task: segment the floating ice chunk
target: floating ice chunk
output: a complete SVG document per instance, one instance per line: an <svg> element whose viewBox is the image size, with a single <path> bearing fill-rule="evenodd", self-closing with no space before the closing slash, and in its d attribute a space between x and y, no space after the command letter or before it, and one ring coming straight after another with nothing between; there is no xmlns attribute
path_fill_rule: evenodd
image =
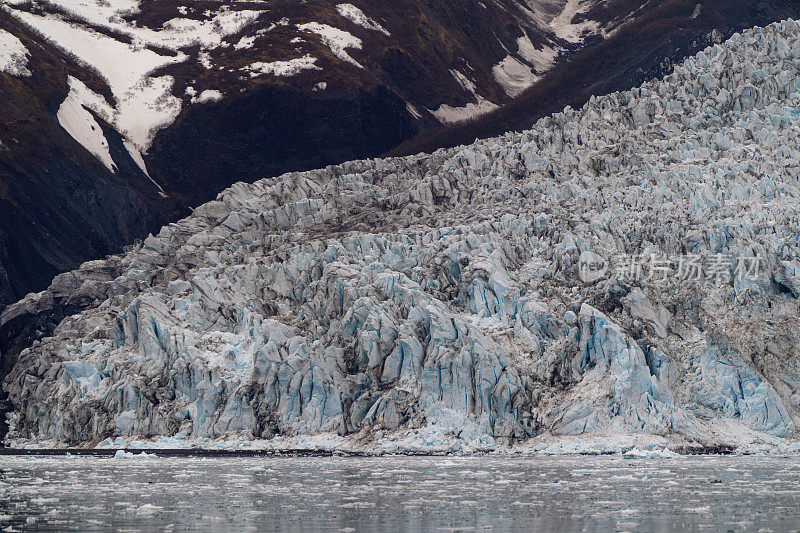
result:
<svg viewBox="0 0 800 533"><path fill-rule="evenodd" d="M114 456L115 459L149 459L156 458L157 455L144 452L138 454L126 451L121 449L117 450Z"/></svg>
<svg viewBox="0 0 800 533"><path fill-rule="evenodd" d="M135 514L141 516L147 517L156 515L160 511L164 508L156 505L147 503L140 506L135 509Z"/></svg>
<svg viewBox="0 0 800 533"><path fill-rule="evenodd" d="M624 456L631 457L647 459L670 458L679 458L682 456L674 452L665 447L663 450L655 449L643 449L633 448L625 452Z"/></svg>

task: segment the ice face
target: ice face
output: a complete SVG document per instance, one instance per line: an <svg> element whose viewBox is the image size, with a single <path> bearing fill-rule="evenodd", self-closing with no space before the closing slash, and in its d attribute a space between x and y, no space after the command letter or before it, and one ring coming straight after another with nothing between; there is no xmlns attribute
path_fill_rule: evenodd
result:
<svg viewBox="0 0 800 533"><path fill-rule="evenodd" d="M791 436L796 428L800 338L798 303L800 116L800 27L789 21L743 33L688 60L667 78L631 91L592 99L582 110L570 110L541 120L530 130L424 156L357 162L235 186L126 254L83 265L79 270L57 277L50 289L10 307L0 321L6 323L71 303L83 309L24 351L4 386L15 409L11 438L82 443L109 437L176 436L191 440L238 435L253 439L337 431L344 435L427 427L474 442L522 439L549 432L558 435L618 433L684 436L700 442L739 442L744 435ZM578 258L587 251L593 259L652 254L760 257L764 265L751 276L692 283L678 278L624 280L609 273L585 284L578 275Z"/></svg>

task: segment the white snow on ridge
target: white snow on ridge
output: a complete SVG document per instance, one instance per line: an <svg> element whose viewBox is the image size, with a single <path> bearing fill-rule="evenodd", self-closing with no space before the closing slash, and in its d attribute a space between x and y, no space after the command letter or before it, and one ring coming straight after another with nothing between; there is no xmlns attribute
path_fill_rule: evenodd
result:
<svg viewBox="0 0 800 533"><path fill-rule="evenodd" d="M365 15L362 10L352 4L338 4L336 7L338 13L343 17L358 25L368 29L380 32L387 36L392 35L386 29L377 22Z"/></svg>
<svg viewBox="0 0 800 533"><path fill-rule="evenodd" d="M462 107L454 107L444 104L435 110L428 110L443 124L451 124L465 121L492 111L498 107L498 106L477 93L475 83L458 70L451 69L450 73L462 88L473 95L477 102L471 102Z"/></svg>
<svg viewBox="0 0 800 533"><path fill-rule="evenodd" d="M117 118L116 122L118 131L133 142L142 153L146 154L155 136L158 131L171 125L178 116L182 106L182 100L172 95L174 80L173 76L162 76L157 78L147 78L135 86L117 106Z"/></svg>
<svg viewBox="0 0 800 533"><path fill-rule="evenodd" d="M101 74L108 83L116 101L116 111L113 123L121 134L132 141L140 152L146 153L157 131L173 122L180 110L181 101L170 94L174 79L169 76L150 78L149 74L159 67L184 61L188 57L182 54L173 57L162 56L150 50L133 46L65 21L53 16L41 16L23 12L12 12L17 18L39 32L61 49L71 53L81 61Z"/></svg>
<svg viewBox="0 0 800 533"><path fill-rule="evenodd" d="M253 47L258 36L246 36L248 37L243 37L234 45L234 49L239 50L245 49L249 49Z"/></svg>
<svg viewBox="0 0 800 533"><path fill-rule="evenodd" d="M214 90L208 89L203 91L198 95L192 98L191 101L193 103L211 103L221 101L224 95L218 90Z"/></svg>
<svg viewBox="0 0 800 533"><path fill-rule="evenodd" d="M461 87L472 94L477 96L475 83L460 71L455 69L451 69L450 72L451 74Z"/></svg>
<svg viewBox="0 0 800 533"><path fill-rule="evenodd" d="M509 55L502 61L493 67L492 72L495 79L509 96L514 97L518 96L539 79L537 75L533 73L529 67L514 57Z"/></svg>
<svg viewBox="0 0 800 533"><path fill-rule="evenodd" d="M214 66L210 55L207 51L203 50L198 55L197 59L200 64L207 70L211 70Z"/></svg>
<svg viewBox="0 0 800 533"><path fill-rule="evenodd" d="M24 12L12 12L18 19L40 33L47 39L63 50L71 53L86 64L95 69L105 77L116 97L122 97L148 74L159 67L185 60L185 56L172 57L160 55L150 50L137 48L99 33L65 21L54 16L42 16Z"/></svg>
<svg viewBox="0 0 800 533"><path fill-rule="evenodd" d="M422 116L418 109L412 104L408 102L406 102L406 108L409 113L414 119L418 120L422 118Z"/></svg>
<svg viewBox="0 0 800 533"><path fill-rule="evenodd" d="M581 42L586 34L597 33L600 29L600 25L597 21L588 20L578 23L573 23L573 19L587 8L593 6L597 0L567 0L562 12L550 22L549 26L559 38L573 43L577 43Z"/></svg>
<svg viewBox="0 0 800 533"><path fill-rule="evenodd" d="M196 44L200 44L203 48L210 49L223 46L223 40L226 36L238 33L258 18L263 13L259 11L242 11L224 10L219 12L210 20L200 21L193 19L176 18L166 22L162 30L144 35L154 41L175 50Z"/></svg>
<svg viewBox="0 0 800 533"><path fill-rule="evenodd" d="M166 195L162 188L150 175L141 153L129 139L124 139L123 144L134 162L142 171L157 187L162 195L166 197Z"/></svg>
<svg viewBox="0 0 800 533"><path fill-rule="evenodd" d="M490 112L498 108L498 105L479 96L477 102L471 102L462 107L454 107L444 104L435 110L430 111L442 124L451 124L465 121Z"/></svg>
<svg viewBox="0 0 800 533"><path fill-rule="evenodd" d="M91 153L99 160L112 172L116 172L116 166L110 154L108 142L101 127L87 108L93 110L107 121L111 121L114 112L111 107L102 96L95 93L74 77L70 76L69 81L70 92L65 100L61 105L57 113L58 122L74 139Z"/></svg>
<svg viewBox="0 0 800 533"><path fill-rule="evenodd" d="M29 53L27 49L19 39L7 31L0 29L0 72L5 72L16 77L30 76L31 72L27 68Z"/></svg>
<svg viewBox="0 0 800 533"><path fill-rule="evenodd" d="M552 67L561 49L544 46L540 49L535 47L528 36L525 35L517 40L519 55L532 65L540 75Z"/></svg>
<svg viewBox="0 0 800 533"><path fill-rule="evenodd" d="M347 32L331 26L314 22L297 25L298 29L316 34L335 56L358 67L359 68L365 68L347 53L346 49L351 48L360 50L362 47L362 40Z"/></svg>
<svg viewBox="0 0 800 533"><path fill-rule="evenodd" d="M124 138L126 147L139 167L149 176L142 155L147 153L156 133L174 122L181 110L181 100L172 95L173 78L169 76L151 77L151 73L161 67L185 61L189 58L181 52L174 56L163 56L145 47L156 46L177 51L185 47L199 44L201 49L198 59L207 69L213 67L207 50L228 45L222 40L228 35L239 32L261 15L264 11L237 11L224 7L215 13L207 12L208 20L172 19L163 24L161 29L142 28L123 19L122 15L139 12L139 0L44 0L49 4L84 22L110 29L132 38L133 44L125 43L78 24L68 22L56 15L39 15L7 8L7 12L40 33L59 48L74 55L77 59L95 70L108 82L115 100L114 110L107 119ZM74 93L65 103L63 114L71 134L108 166L110 158L105 156L99 140L78 129L78 124L88 124L91 114L77 104L77 97ZM193 100L197 103L212 101L219 96L210 92Z"/></svg>
<svg viewBox="0 0 800 533"><path fill-rule="evenodd" d="M165 48L177 51L188 46L197 45L207 49L223 46L223 40L226 36L238 33L260 16L264 11L243 10L239 11L224 7L215 13L210 13L207 20L176 18L166 21L159 30L138 26L123 19L122 15L139 12L139 0L53 0L43 0L48 4L57 7L83 21L113 30L134 39L137 43Z"/></svg>
<svg viewBox="0 0 800 533"><path fill-rule="evenodd" d="M53 6L75 18L92 24L119 31L131 27L121 16L138 13L140 1L136 0L41 0L42 4Z"/></svg>
<svg viewBox="0 0 800 533"><path fill-rule="evenodd" d="M270 74L276 76L290 77L295 75L304 70L323 70L314 63L318 60L310 55L306 55L302 57L285 61L263 62L257 62L252 64L247 67L251 72L251 76L254 77L264 74Z"/></svg>

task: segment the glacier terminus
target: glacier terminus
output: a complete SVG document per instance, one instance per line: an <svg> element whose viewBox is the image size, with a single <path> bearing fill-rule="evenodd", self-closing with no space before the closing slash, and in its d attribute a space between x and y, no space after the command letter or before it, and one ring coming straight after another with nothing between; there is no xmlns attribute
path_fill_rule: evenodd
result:
<svg viewBox="0 0 800 533"><path fill-rule="evenodd" d="M362 450L475 450L643 437L668 445L791 446L797 438L800 410L800 25L789 20L739 33L676 66L672 74L632 90L593 98L586 105L544 118L528 130L426 155L359 161L232 186L185 218L119 255L88 263L55 279L49 288L8 307L0 318L4 331L24 332L32 341L1 356L11 369L3 385L9 399L7 445L96 446L141 442L188 446L233 442L267 446L315 444ZM707 280L624 278L611 269L586 281L579 274L579 258L588 252L601 258L646 256L757 257L763 264L754 275Z"/></svg>

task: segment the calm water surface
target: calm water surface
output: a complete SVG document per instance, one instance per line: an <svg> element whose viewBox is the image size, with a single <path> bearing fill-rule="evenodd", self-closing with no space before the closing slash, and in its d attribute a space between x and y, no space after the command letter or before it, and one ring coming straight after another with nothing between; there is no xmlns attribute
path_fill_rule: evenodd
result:
<svg viewBox="0 0 800 533"><path fill-rule="evenodd" d="M800 457L688 457L677 459L637 459L583 456L579 457L527 457L241 458L174 458L122 459L87 457L0 457L0 529L25 530L79 530L122 529L132 531L196 530L227 531L408 531L603 530L788 531L800 529Z"/></svg>

